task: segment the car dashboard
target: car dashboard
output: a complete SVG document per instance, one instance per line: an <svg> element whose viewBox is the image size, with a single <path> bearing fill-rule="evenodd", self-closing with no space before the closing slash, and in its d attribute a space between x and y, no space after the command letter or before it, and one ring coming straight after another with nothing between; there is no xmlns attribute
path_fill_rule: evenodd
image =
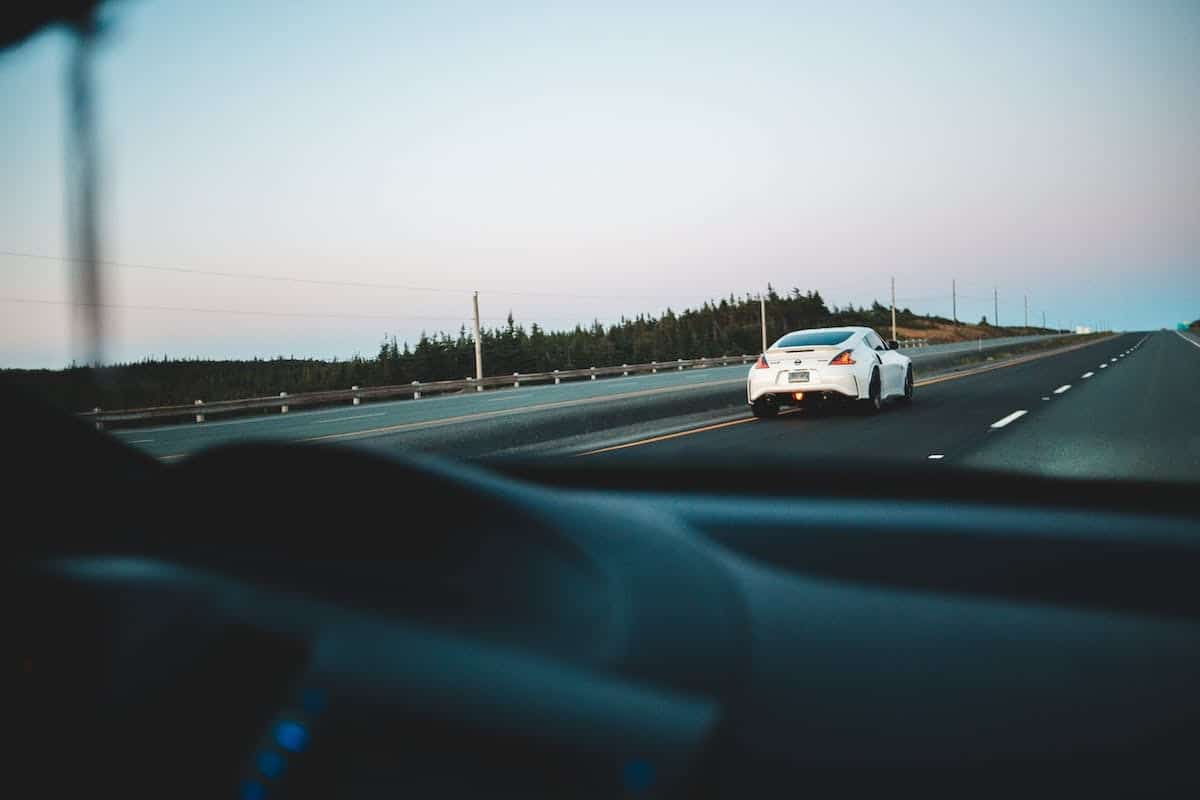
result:
<svg viewBox="0 0 1200 800"><path fill-rule="evenodd" d="M873 477L864 483L847 471L786 472L787 492L722 466L614 471L546 462L473 465L309 446L239 445L162 466L83 430L73 465L31 455L13 505L38 514L36 528L15 536L7 612L19 663L14 720L23 734L17 763L52 796L76 782L123 788L125 794L257 798L416 796L742 797L825 785L849 795L905 786L933 795L1020 789L1034 776L1095 794L1154 793L1198 783L1191 763L1200 715L1200 606L1196 512L1183 487L1046 483L994 475ZM46 490L62 472L85 487L72 503L47 503Z"/></svg>

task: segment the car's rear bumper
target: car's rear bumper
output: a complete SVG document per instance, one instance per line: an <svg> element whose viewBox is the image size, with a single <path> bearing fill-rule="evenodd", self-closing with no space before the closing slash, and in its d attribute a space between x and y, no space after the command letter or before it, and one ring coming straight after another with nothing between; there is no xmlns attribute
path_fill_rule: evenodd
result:
<svg viewBox="0 0 1200 800"><path fill-rule="evenodd" d="M761 375L754 375L752 370L747 383L747 401L751 404L764 396L773 395L780 400L790 400L795 392L802 392L807 396L818 397L835 395L853 399L860 398L859 385L853 372L836 373L825 372L815 375L815 379L808 382L793 382L788 380L788 371L761 371Z"/></svg>

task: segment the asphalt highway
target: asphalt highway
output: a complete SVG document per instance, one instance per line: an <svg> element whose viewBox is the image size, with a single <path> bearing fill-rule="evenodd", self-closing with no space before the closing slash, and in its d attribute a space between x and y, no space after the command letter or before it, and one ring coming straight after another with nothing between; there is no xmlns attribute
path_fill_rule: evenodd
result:
<svg viewBox="0 0 1200 800"><path fill-rule="evenodd" d="M675 371L667 362L658 374L524 386L519 389L504 389L383 402L237 418L210 417L205 423L186 422L152 427L113 429L112 435L165 461L177 460L215 446L251 440L342 443L387 450L420 450L467 458L505 453L570 454L609 443L746 414L744 387L748 365ZM918 364L940 364L950 358L982 347L985 352L1046 337L1034 336L939 345L905 351Z"/></svg>
<svg viewBox="0 0 1200 800"><path fill-rule="evenodd" d="M912 406L893 405L874 416L804 411L785 413L770 421L747 416L659 436L646 437L594 449L583 456L617 462L633 459L643 462L717 459L743 462L791 460L808 464L837 459L921 465L929 469L951 468L955 465L1065 477L1100 477L1195 481L1200 478L1200 339L1172 331L1124 334L1058 354L999 368L919 382Z"/></svg>

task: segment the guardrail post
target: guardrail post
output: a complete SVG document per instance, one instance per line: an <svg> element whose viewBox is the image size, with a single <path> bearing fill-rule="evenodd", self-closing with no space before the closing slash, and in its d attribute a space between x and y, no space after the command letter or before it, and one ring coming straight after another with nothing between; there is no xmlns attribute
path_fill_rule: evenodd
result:
<svg viewBox="0 0 1200 800"><path fill-rule="evenodd" d="M96 430L103 430L103 423L98 420L94 422ZM102 410L98 407L94 407L93 412L94 414L98 414Z"/></svg>
<svg viewBox="0 0 1200 800"><path fill-rule="evenodd" d="M623 371L622 375L624 376L628 376L629 375L628 368L627 370L628 365L623 363L622 366L623 367Z"/></svg>
<svg viewBox="0 0 1200 800"><path fill-rule="evenodd" d="M205 416L203 413L197 412L195 416L195 423L203 423L205 420ZM194 401L194 406L203 406L203 401L199 399Z"/></svg>
<svg viewBox="0 0 1200 800"><path fill-rule="evenodd" d="M356 406L360 404L361 400L359 396L355 395L352 400L352 404ZM351 389L356 392L360 389L358 385L352 385Z"/></svg>
<svg viewBox="0 0 1200 800"><path fill-rule="evenodd" d="M281 407L281 413L288 413L288 404L285 402ZM282 398L287 398L287 392L280 392L279 396Z"/></svg>
<svg viewBox="0 0 1200 800"><path fill-rule="evenodd" d="M420 385L418 381L412 381L411 384L414 387L413 392L413 399L417 400L421 398L421 393L419 389Z"/></svg>
<svg viewBox="0 0 1200 800"><path fill-rule="evenodd" d="M559 376L559 370L553 370L554 378L554 384L559 385L561 380Z"/></svg>
<svg viewBox="0 0 1200 800"><path fill-rule="evenodd" d="M596 381L595 369L597 369L593 366L590 367L591 372L590 379L594 381L595 379Z"/></svg>
<svg viewBox="0 0 1200 800"><path fill-rule="evenodd" d="M519 372L514 372L513 375L514 380L513 387L518 389L520 386L519 376Z"/></svg>
<svg viewBox="0 0 1200 800"><path fill-rule="evenodd" d="M677 371L682 371L683 367L682 363L683 359L679 358L681 359L677 359L678 366L677 367Z"/></svg>
<svg viewBox="0 0 1200 800"><path fill-rule="evenodd" d="M657 361L653 361L651 362L652 370L652 374L656 374L658 371L657 365Z"/></svg>
<svg viewBox="0 0 1200 800"><path fill-rule="evenodd" d="M464 379L470 384L475 384L475 391L478 392L482 391L482 386L476 383L475 379L469 376Z"/></svg>

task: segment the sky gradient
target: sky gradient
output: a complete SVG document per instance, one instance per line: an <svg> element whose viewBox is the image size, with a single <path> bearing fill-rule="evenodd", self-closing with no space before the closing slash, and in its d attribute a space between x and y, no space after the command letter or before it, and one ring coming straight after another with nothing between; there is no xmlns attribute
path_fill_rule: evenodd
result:
<svg viewBox="0 0 1200 800"><path fill-rule="evenodd" d="M97 68L103 179L102 229L104 258L131 264L419 287L438 291L329 286L116 267L107 270L109 304L196 310L113 309L105 356L116 361L154 355L223 357L372 355L385 332L404 340L469 323L471 290L479 290L485 325L497 325L510 310L521 321L559 329L774 287L819 289L830 303L886 301L891 275L902 305L949 316L951 279L958 280L960 319L992 318L992 287L999 287L1001 324L1022 322L1022 296L1028 294L1031 322L1090 324L1102 319L1119 329L1155 328L1200 317L1200 8L1196 2L866 3L428 3L193 3L134 0L114 5ZM70 39L53 31L0 56L0 251L65 257L63 79ZM71 298L68 263L0 254L0 366L61 366L85 352L72 341L71 314Z"/></svg>

